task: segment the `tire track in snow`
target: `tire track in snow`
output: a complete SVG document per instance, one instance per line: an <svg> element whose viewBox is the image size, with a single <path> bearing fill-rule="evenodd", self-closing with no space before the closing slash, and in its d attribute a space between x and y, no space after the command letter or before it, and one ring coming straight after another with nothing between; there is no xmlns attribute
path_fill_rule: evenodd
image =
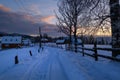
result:
<svg viewBox="0 0 120 80"><path fill-rule="evenodd" d="M50 74L50 76L49 80L69 80L64 70L63 64L62 66L60 59L59 61L59 54L57 53L53 53L55 54L52 54L53 59L51 60L52 62L50 68L51 66L50 70L51 70L49 74Z"/></svg>
<svg viewBox="0 0 120 80"><path fill-rule="evenodd" d="M36 67L34 66L38 66L40 64L38 59L35 63L30 66L21 79L22 80L29 80L29 77L31 77L31 71ZM38 63L39 63L39 64L38 65Z"/></svg>
<svg viewBox="0 0 120 80"><path fill-rule="evenodd" d="M69 80L73 80L73 78L72 77L73 77L73 75L75 75L74 78L77 78L76 80L78 80L78 76L81 76L81 78L83 78L83 80L93 80L91 76L87 74L87 72L83 66L81 66L78 68L78 66L76 64L77 61L76 62L71 59L71 57L73 57L73 56L69 57L69 54L65 54L65 53L64 54L58 53L62 55L60 56L60 60L62 64L64 67L65 63L68 63L68 65L72 67L67 69L67 67L65 67L65 71L67 69L67 71L69 71L70 69L74 69L71 72L74 72L72 73L72 77L70 75L68 75ZM64 58L64 60L66 60L64 64L63 60L62 60ZM78 76L76 76L75 74L77 73ZM70 74L68 72L65 73ZM78 73L80 74L78 75ZM75 73L73 74L73 73ZM75 59L76 60L76 59ZM74 62L75 62L75 63ZM70 64L70 65L69 65ZM80 78L80 77L79 78Z"/></svg>
<svg viewBox="0 0 120 80"><path fill-rule="evenodd" d="M98 74L105 74L104 72L102 72L102 70L99 70L99 68L96 67L93 63L93 62L91 63L91 60L83 58L83 60L78 59L77 56L76 59L73 57L72 56L69 56L69 54L66 55L68 56L71 61L74 62L74 64L79 68L79 70L82 70L85 73L86 76L89 80L96 80L96 77L98 77L98 80L108 80L108 77L104 75L104 76L102 76ZM94 73L90 73L94 71ZM100 78L99 76L101 76ZM89 62L89 63L88 62ZM91 71L92 70L92 71ZM90 72L91 71L91 72ZM96 77L95 76L96 76Z"/></svg>
<svg viewBox="0 0 120 80"><path fill-rule="evenodd" d="M70 61L76 65L77 68L78 66L79 70L83 71L86 76L89 80L93 80L93 79L88 73L86 69L81 63L79 63L81 62L76 59L72 59L73 57L67 54L66 56L68 57Z"/></svg>
<svg viewBox="0 0 120 80"><path fill-rule="evenodd" d="M30 66L27 70L23 76L20 80L34 80L34 79L31 78L36 77L37 77L37 79L35 80L40 80L45 80L46 76L46 73L44 72L42 73L39 71L42 66L43 65L45 65L42 63L46 63L46 62L48 58L48 56L45 56L49 54L46 54L47 52L46 50L46 53L44 51L44 54L41 53L41 54L42 55L38 56L42 58L38 59L31 65ZM39 75L39 79L38 78L38 77Z"/></svg>
<svg viewBox="0 0 120 80"><path fill-rule="evenodd" d="M35 66L34 70L31 71L31 78L30 76L28 80L49 80L51 67L50 61L51 61L49 56L48 55L44 61L43 60L41 64L36 65L36 68ZM32 76L35 75L37 76ZM39 77L38 78L38 76L39 76Z"/></svg>

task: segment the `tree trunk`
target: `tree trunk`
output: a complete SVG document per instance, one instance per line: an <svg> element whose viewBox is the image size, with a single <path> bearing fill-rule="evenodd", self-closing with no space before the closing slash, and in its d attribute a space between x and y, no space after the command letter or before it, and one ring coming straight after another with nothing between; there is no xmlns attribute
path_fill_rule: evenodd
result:
<svg viewBox="0 0 120 80"><path fill-rule="evenodd" d="M75 52L77 52L77 34L76 36L77 30L77 20L75 24L74 25L74 29L75 27L74 32L74 42Z"/></svg>
<svg viewBox="0 0 120 80"><path fill-rule="evenodd" d="M120 9L119 0L110 0L110 14L111 22L112 36L112 48L120 48ZM113 51L112 54L113 57L116 57L119 53L120 55L120 52L118 51Z"/></svg>
<svg viewBox="0 0 120 80"><path fill-rule="evenodd" d="M71 36L72 31L71 33L72 29L71 31L72 28L70 26L70 30L69 41L69 50L71 50L71 42L72 41L71 38L72 40Z"/></svg>

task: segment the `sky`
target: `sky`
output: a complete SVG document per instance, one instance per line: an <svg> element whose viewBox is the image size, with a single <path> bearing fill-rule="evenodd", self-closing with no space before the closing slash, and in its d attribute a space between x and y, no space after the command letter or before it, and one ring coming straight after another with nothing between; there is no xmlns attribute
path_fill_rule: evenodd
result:
<svg viewBox="0 0 120 80"><path fill-rule="evenodd" d="M18 33L30 35L35 36L39 34L39 27L41 27L42 33L42 34L47 33L49 37L50 36L56 36L54 37L60 36L64 36L64 34L59 32L59 31L56 25L57 20L56 19L55 14L54 12L58 10L57 5L58 0L0 0L0 32L14 33Z"/></svg>
<svg viewBox="0 0 120 80"><path fill-rule="evenodd" d="M54 11L57 11L57 0L0 0L0 32L14 33L18 33L30 35L38 35L39 31L38 32L39 27L41 27L42 33L42 34L46 33L51 36L63 35L62 33L58 33L58 29L55 24L56 24L56 19Z"/></svg>

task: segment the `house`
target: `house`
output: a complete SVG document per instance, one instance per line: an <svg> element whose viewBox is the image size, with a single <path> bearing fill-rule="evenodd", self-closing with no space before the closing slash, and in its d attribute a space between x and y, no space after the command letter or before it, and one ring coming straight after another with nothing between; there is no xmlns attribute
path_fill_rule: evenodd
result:
<svg viewBox="0 0 120 80"><path fill-rule="evenodd" d="M61 40L56 40L56 44L65 44L66 40L64 39L59 39Z"/></svg>
<svg viewBox="0 0 120 80"><path fill-rule="evenodd" d="M30 39L24 39L23 41L22 39L22 43L24 46L28 46L32 43Z"/></svg>
<svg viewBox="0 0 120 80"><path fill-rule="evenodd" d="M3 36L1 39L1 47L2 49L9 48L17 48L21 46L22 46L22 37L20 36Z"/></svg>
<svg viewBox="0 0 120 80"><path fill-rule="evenodd" d="M56 40L56 45L61 48L66 48L66 39L60 39Z"/></svg>
<svg viewBox="0 0 120 80"><path fill-rule="evenodd" d="M63 47L67 49L69 48L69 45L70 41L68 37L63 37L65 38L56 40L56 45L59 46L63 46L61 47L65 46ZM71 47L74 48L75 40L76 39L72 38L71 43ZM81 39L77 39L77 43L75 44L80 45L82 44L82 40Z"/></svg>
<svg viewBox="0 0 120 80"><path fill-rule="evenodd" d="M70 42L69 38L67 37L66 37L62 39L58 39L56 42L56 44L69 44ZM82 44L82 40L81 39L77 39L77 45L81 45ZM71 44L74 44L75 43L75 39L73 37L71 40Z"/></svg>
<svg viewBox="0 0 120 80"><path fill-rule="evenodd" d="M47 38L42 38L41 41L42 43L46 43L49 42Z"/></svg>

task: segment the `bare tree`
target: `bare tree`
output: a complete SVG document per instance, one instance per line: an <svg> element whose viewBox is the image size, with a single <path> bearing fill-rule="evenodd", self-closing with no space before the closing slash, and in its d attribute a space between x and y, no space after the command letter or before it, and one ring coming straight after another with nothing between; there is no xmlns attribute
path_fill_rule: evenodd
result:
<svg viewBox="0 0 120 80"><path fill-rule="evenodd" d="M84 23L86 24L89 23L87 24L91 27L90 28L88 32L91 32L89 33L94 34L100 30L98 29L102 29L104 33L105 32L108 31L109 33L110 27L110 14L109 9L110 11L109 6L109 0L95 0L98 2L94 3L93 4L92 8L91 6L87 14L88 15L90 15L86 18L84 19L87 19L88 18L87 23Z"/></svg>
<svg viewBox="0 0 120 80"><path fill-rule="evenodd" d="M58 9L59 13L59 17L56 13L56 16L58 20L58 21L57 25L60 30L61 31L67 35L68 37L69 35L69 48L71 48L71 35L73 34L72 27L72 22L70 10L70 7L68 3L68 0L63 0L59 2L58 1L58 5L59 11Z"/></svg>
<svg viewBox="0 0 120 80"><path fill-rule="evenodd" d="M112 36L112 48L120 48L120 5L119 0L97 0L99 1L97 5L89 12L91 12L90 14L92 17L91 24L92 22L95 27L96 25L96 29L100 29L100 28L104 31L106 29L110 30L111 28ZM119 53L120 55L120 52L119 51L115 52L117 51L113 51L112 54L113 57L116 57Z"/></svg>
<svg viewBox="0 0 120 80"><path fill-rule="evenodd" d="M80 26L79 23L80 25L79 19L80 21L80 17L82 17L82 16L87 10L87 8L88 10L91 5L92 7L93 1L96 1L94 0L60 0L59 5L58 3L59 13L57 16L58 22L57 24L60 30L66 34L69 35L71 41L71 35L75 36L74 37L74 40L75 52L77 52L77 31Z"/></svg>
<svg viewBox="0 0 120 80"><path fill-rule="evenodd" d="M119 0L60 0L60 4L58 5L59 11L60 14L57 15L58 21L58 25L61 31L68 35L69 36L74 35L75 41L75 52L77 52L77 35L79 34L81 35L86 34L84 35L90 34L90 35L97 32L100 28L101 30L102 28L103 32L109 31L111 28L112 34L112 47L115 48L120 48L120 16L120 7ZM119 52L118 53L113 51L113 52L112 56L116 56Z"/></svg>
<svg viewBox="0 0 120 80"><path fill-rule="evenodd" d="M102 29L104 33L105 28L107 30L108 28L108 32L111 28L112 36L112 48L120 48L120 5L119 0L96 0L98 1L96 5L90 9L90 10L89 14L93 17L92 18L88 17L91 19L89 23L91 23L90 26L94 26L93 32L96 31L98 31L98 29ZM118 56L116 55L120 54L120 51L113 51L112 54L113 57Z"/></svg>

